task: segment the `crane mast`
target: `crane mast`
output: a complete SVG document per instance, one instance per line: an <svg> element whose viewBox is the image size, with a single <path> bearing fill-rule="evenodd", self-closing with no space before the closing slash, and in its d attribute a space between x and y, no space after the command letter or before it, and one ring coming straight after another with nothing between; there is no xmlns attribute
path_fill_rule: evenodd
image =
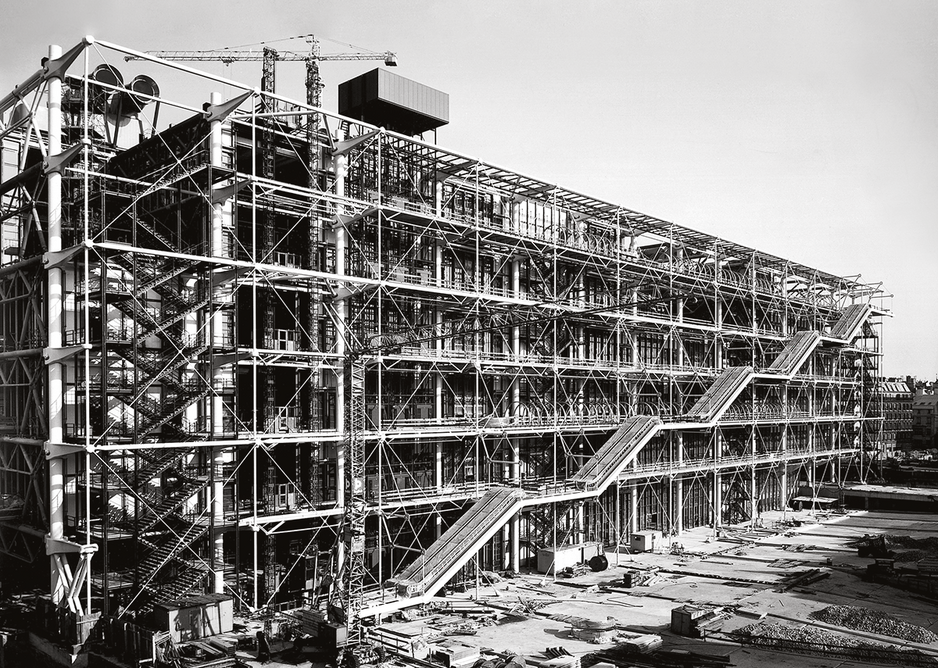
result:
<svg viewBox="0 0 938 668"><path fill-rule="evenodd" d="M262 87L263 92L275 92L275 76L276 62L306 62L306 74L307 103L318 108L321 107L321 91L323 87L319 70L319 61L383 61L386 66L397 66L397 55L391 51L377 52L352 52L321 54L318 40L312 35L306 35L311 50L307 52L279 50L266 46L262 49L164 50L146 51L148 55L169 61L204 62L221 62L227 65L237 62L263 62ZM136 56L126 56L125 60L141 59Z"/></svg>

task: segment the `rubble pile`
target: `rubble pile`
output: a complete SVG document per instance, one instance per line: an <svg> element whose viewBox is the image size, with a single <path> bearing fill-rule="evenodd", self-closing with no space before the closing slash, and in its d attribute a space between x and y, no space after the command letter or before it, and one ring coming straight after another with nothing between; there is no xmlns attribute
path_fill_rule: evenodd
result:
<svg viewBox="0 0 938 668"><path fill-rule="evenodd" d="M932 557L938 557L938 537L917 538L887 534L873 536L867 535L848 544L858 547L872 540L882 539L884 544L897 562L910 562Z"/></svg>
<svg viewBox="0 0 938 668"><path fill-rule="evenodd" d="M797 627L775 622L760 622L740 628L736 633L753 638L753 644L758 644L760 639L789 641L793 643L834 647L857 647L861 642L824 629L810 626L801 626Z"/></svg>
<svg viewBox="0 0 938 668"><path fill-rule="evenodd" d="M938 537L929 537L921 539L913 538L909 536L900 536L885 534L885 538L888 545L894 548L922 550L933 556L938 555Z"/></svg>
<svg viewBox="0 0 938 668"><path fill-rule="evenodd" d="M890 645L846 637L824 629L807 626L791 626L779 623L760 622L739 629L733 634L742 642L755 646L815 655L843 658L865 662L885 663L907 667L915 666L938 666L938 660L916 649L900 649Z"/></svg>
<svg viewBox="0 0 938 668"><path fill-rule="evenodd" d="M923 559L932 558L938 556L938 538L934 537L930 537L922 539L918 539L907 536L896 536L886 534L885 538L888 545L896 550L895 561L906 563L919 561Z"/></svg>
<svg viewBox="0 0 938 668"><path fill-rule="evenodd" d="M938 635L924 628L901 621L887 614L861 607L844 605L833 605L809 614L811 618L830 624L855 630L884 635L913 642L926 644L938 641Z"/></svg>

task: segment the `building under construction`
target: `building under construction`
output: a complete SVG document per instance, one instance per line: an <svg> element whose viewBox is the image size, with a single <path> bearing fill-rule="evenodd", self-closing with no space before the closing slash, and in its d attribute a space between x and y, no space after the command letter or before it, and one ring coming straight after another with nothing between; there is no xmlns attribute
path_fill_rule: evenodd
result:
<svg viewBox="0 0 938 668"><path fill-rule="evenodd" d="M881 287L834 275L447 150L426 139L447 119L447 96L380 69L342 85L343 116L90 37L65 53L53 47L40 69L0 101L2 261L0 268L0 548L6 573L35 573L56 602L77 612L137 610L198 593L226 593L246 613L286 607L318 608L350 622L421 603L448 585L475 579L477 571L537 567L538 556L581 545L623 546L643 530L678 536L685 528L744 523L848 477L863 478L879 447L882 419L872 405L880 374Z"/></svg>

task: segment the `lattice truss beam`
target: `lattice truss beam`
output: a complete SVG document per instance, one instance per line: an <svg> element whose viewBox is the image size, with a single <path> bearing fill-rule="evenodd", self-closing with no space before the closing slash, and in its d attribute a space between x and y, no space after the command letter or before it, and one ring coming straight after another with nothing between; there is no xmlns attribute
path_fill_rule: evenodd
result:
<svg viewBox="0 0 938 668"><path fill-rule="evenodd" d="M363 591L379 587L454 524L471 502L493 486L513 487L554 500L526 508L479 553L475 567L497 565L521 542L528 557L544 546L594 538L615 541L644 526L670 529L742 518L787 500L798 481L841 480L840 458L850 458L848 469L869 470L876 431L871 392L878 372L879 323L864 320L854 342L823 342L788 376L767 373L797 332L830 333L851 304L876 302L880 288L819 271L411 139L208 75L178 70L199 80L177 99L158 93L133 98L114 73L129 50L98 41L81 45L51 66L62 77L63 153L51 156L44 117L48 77L41 71L0 103L2 264L0 270L1 493L18 497L16 521L0 520L0 549L27 560L37 556L36 539L47 530L48 482L42 444L48 437L46 280L52 267L66 273L64 345L52 358L67 367L64 456L74 490L90 490L67 523L97 545L121 545L94 558L54 555L71 606L88 580L106 601L133 590L136 609L199 590L228 591L250 610L283 603L364 605ZM579 491L567 482L623 423L638 416L655 416L663 427L617 474L618 479L596 502L565 498ZM695 406L729 369L752 366L754 377L710 424L687 422ZM62 254L48 255L47 183L50 172L63 175ZM349 379L348 355L377 341L400 344L369 357L359 378ZM235 91L227 101L208 92L222 88ZM361 539L348 559L349 535Z"/></svg>

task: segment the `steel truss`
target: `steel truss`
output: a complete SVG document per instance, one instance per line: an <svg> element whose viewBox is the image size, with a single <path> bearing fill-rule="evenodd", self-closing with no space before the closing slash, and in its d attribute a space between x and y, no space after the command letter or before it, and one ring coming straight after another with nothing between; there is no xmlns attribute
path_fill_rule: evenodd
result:
<svg viewBox="0 0 938 668"><path fill-rule="evenodd" d="M0 550L13 557L35 561L46 533L58 600L74 606L139 609L196 591L230 592L244 609L349 604L351 614L397 597L380 585L402 571L488 490L504 486L527 491L526 503L455 577L472 581L476 568L519 568L544 547L586 540L626 544L630 533L648 528L677 533L693 526L757 521L762 510L784 507L801 490L867 472L878 451L879 418L871 411L880 358L882 289L794 263L405 137L103 42L88 41L47 66L0 103L4 169L0 197L4 252L0 275L2 415L0 490L10 510L0 509ZM635 416L660 417L660 429L602 492L590 498L568 481L624 421ZM126 92L91 75L129 54L153 75L189 80L195 98L152 97L133 115L114 119L109 101ZM703 418L693 418L702 398L732 369L748 369L744 382ZM400 345L369 358L360 375L348 377L348 356L374 338L400 338ZM46 120L61 109L60 129Z"/></svg>

